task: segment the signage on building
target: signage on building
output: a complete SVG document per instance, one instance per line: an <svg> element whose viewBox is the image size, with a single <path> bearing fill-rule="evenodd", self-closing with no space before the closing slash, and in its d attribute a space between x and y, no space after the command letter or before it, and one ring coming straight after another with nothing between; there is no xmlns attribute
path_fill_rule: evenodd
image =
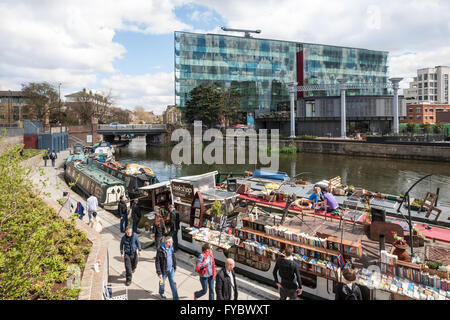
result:
<svg viewBox="0 0 450 320"><path fill-rule="evenodd" d="M171 184L172 193L174 197L174 198L179 197L180 199L187 200L188 200L189 203L194 197L194 189L193 185L189 183L177 182L173 181Z"/></svg>
<svg viewBox="0 0 450 320"><path fill-rule="evenodd" d="M86 142L88 143L92 143L92 135L87 135L86 138Z"/></svg>

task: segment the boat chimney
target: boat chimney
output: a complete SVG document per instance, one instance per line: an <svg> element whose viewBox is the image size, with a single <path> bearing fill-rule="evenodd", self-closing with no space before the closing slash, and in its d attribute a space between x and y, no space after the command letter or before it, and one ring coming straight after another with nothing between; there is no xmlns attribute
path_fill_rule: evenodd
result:
<svg viewBox="0 0 450 320"><path fill-rule="evenodd" d="M385 235L381 234L379 236L379 240L380 252L384 250L385 250Z"/></svg>

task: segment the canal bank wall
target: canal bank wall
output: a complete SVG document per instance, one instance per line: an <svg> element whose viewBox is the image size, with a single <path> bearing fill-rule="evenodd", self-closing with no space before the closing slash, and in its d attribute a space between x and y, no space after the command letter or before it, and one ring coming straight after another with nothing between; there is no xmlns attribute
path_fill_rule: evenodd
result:
<svg viewBox="0 0 450 320"><path fill-rule="evenodd" d="M280 139L280 148L284 147L295 146L301 152L335 154L341 155L388 158L414 160L436 161L443 162L450 162L450 145L447 147L442 146L424 145L396 144L382 144L362 142L355 142L323 140L304 140Z"/></svg>

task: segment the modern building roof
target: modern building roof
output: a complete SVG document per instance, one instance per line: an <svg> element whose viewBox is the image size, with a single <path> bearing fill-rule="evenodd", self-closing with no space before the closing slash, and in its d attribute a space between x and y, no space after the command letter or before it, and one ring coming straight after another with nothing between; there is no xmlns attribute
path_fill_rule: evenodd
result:
<svg viewBox="0 0 450 320"><path fill-rule="evenodd" d="M284 40L273 39L261 38L254 38L256 37L246 38L246 37L231 35L225 34L205 33L207 34L202 33L198 33L181 31L175 31L173 32L186 33L200 35L224 36L229 37L233 37L241 39L258 40L277 41L282 42L286 42L296 44L316 45L320 46L324 46L342 48L352 49L363 50L376 51L381 52L388 53L388 51L381 50L377 50L364 48L352 47L333 45L326 44L312 43L296 41Z"/></svg>

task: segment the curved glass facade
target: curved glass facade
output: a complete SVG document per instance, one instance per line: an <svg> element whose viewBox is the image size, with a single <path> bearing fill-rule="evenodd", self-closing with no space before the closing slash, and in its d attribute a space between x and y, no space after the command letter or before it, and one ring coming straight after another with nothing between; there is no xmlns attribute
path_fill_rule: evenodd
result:
<svg viewBox="0 0 450 320"><path fill-rule="evenodd" d="M184 109L191 90L202 82L218 82L227 87L234 86L241 92L241 110L246 111L275 109L282 104L289 105L289 92L285 84L294 81L300 84L326 84L337 83L337 79L346 78L350 82L360 83L373 82L387 82L387 52L319 45L306 44L294 42L211 34L201 34L182 32L174 32L175 46L175 102L178 107ZM358 92L349 92L349 94L385 94L385 90L381 89ZM304 96L339 95L339 92L307 92ZM299 51L302 55L301 62L297 60Z"/></svg>

